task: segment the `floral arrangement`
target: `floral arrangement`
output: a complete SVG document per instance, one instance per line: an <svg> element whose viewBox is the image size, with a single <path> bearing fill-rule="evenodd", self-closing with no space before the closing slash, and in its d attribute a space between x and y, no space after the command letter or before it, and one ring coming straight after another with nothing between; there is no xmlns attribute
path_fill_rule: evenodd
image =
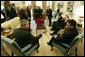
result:
<svg viewBox="0 0 85 57"><path fill-rule="evenodd" d="M43 18L39 18L35 21L37 24L37 29L41 29L45 28L44 21L44 19Z"/></svg>
<svg viewBox="0 0 85 57"><path fill-rule="evenodd" d="M42 18L38 18L36 21L37 25L42 24L44 23L44 19Z"/></svg>

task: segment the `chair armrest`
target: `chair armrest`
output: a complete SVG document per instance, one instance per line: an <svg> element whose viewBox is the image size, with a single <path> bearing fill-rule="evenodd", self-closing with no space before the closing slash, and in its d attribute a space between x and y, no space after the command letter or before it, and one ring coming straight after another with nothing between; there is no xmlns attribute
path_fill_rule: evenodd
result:
<svg viewBox="0 0 85 57"><path fill-rule="evenodd" d="M72 47L71 46L65 43L61 43L62 45L68 48Z"/></svg>
<svg viewBox="0 0 85 57"><path fill-rule="evenodd" d="M28 56L33 52L31 51L34 51L38 45L36 45L32 47L29 51L25 51L25 55Z"/></svg>
<svg viewBox="0 0 85 57"><path fill-rule="evenodd" d="M20 50L22 51L23 52L24 52L32 46L33 45L29 44Z"/></svg>

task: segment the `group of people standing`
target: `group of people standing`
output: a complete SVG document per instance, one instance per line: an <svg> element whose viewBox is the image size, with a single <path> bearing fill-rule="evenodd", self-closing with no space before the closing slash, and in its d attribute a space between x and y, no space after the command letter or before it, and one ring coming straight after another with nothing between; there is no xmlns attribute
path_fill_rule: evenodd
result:
<svg viewBox="0 0 85 57"><path fill-rule="evenodd" d="M22 19L31 19L31 7L29 6L23 5L22 8L18 9L17 8L14 3L10 3L10 1L4 1L4 8L5 9L1 10L1 14L6 18L3 19L9 20L15 17L19 16L21 20ZM43 11L40 6L35 6L33 10L33 13L35 17L35 20L39 18L43 18L42 14L43 12ZM46 15L48 18L49 22L49 26L51 26L51 25L52 21L51 23L52 15L52 11L53 13L52 8L51 10L49 6L46 10Z"/></svg>
<svg viewBox="0 0 85 57"><path fill-rule="evenodd" d="M33 10L33 13L35 17L35 20L41 17L42 17L43 9L42 11L41 7L37 6L35 6Z"/></svg>
<svg viewBox="0 0 85 57"><path fill-rule="evenodd" d="M16 11L13 7L11 3L9 1L5 1L4 4L4 8L5 9L1 10L1 14L5 17L3 18L8 20L13 18L17 16Z"/></svg>
<svg viewBox="0 0 85 57"><path fill-rule="evenodd" d="M5 17L4 19L10 20L11 19L18 16L19 17L21 18L19 19L28 19L29 18L30 20L31 16L31 10L30 6L27 6L27 8L24 4L22 7L23 8L17 8L14 3L12 3L14 4L10 3L10 1L4 1L4 9L1 10L1 14Z"/></svg>

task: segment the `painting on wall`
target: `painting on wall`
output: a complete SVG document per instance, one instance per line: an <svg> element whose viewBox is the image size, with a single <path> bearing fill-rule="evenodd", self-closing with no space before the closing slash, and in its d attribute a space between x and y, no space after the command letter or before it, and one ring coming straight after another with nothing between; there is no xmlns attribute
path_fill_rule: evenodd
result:
<svg viewBox="0 0 85 57"><path fill-rule="evenodd" d="M63 2L59 2L57 7L59 8L63 8L64 3Z"/></svg>
<svg viewBox="0 0 85 57"><path fill-rule="evenodd" d="M68 2L67 5L67 11L70 17L72 18L73 16L73 10L74 2Z"/></svg>
<svg viewBox="0 0 85 57"><path fill-rule="evenodd" d="M68 2L67 6L67 10L68 12L72 12L73 10L73 6L74 2Z"/></svg>

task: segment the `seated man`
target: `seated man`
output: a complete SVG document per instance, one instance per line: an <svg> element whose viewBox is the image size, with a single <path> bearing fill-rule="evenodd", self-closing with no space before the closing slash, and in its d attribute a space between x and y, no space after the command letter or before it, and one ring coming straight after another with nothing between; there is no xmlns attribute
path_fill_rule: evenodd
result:
<svg viewBox="0 0 85 57"><path fill-rule="evenodd" d="M57 33L59 30L64 28L66 24L67 20L69 20L69 16L67 15L64 16L64 18L60 15L61 16L58 20L58 21L53 22L52 30L54 30L54 31L51 35L57 34Z"/></svg>
<svg viewBox="0 0 85 57"><path fill-rule="evenodd" d="M57 33L57 31L58 31L63 28L64 28L64 26L65 22L63 21L66 21L62 18L63 19L58 19L58 21L55 21L52 26L52 29L51 30L55 31L50 35L53 35Z"/></svg>
<svg viewBox="0 0 85 57"><path fill-rule="evenodd" d="M57 38L53 37L52 37L50 41L47 43L52 46L52 42L59 43L63 43L70 44L74 38L78 35L78 32L76 28L76 21L72 19L70 20L68 20L65 27L65 30L61 37L55 37Z"/></svg>
<svg viewBox="0 0 85 57"><path fill-rule="evenodd" d="M32 35L30 30L29 29L29 21L25 19L21 20L21 27L15 30L13 34L13 36L15 39L15 40L20 47L22 48L31 43L32 45L33 46L38 43L39 45L39 40L42 36L42 34L41 34L36 37L35 37Z"/></svg>

